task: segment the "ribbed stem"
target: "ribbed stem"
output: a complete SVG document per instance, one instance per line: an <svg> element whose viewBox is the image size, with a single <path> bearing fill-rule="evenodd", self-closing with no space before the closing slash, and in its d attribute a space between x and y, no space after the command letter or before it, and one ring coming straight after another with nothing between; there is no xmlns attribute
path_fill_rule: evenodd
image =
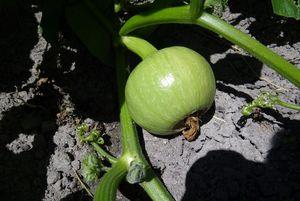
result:
<svg viewBox="0 0 300 201"><path fill-rule="evenodd" d="M199 16L200 17L201 14L203 10L204 6L204 1L206 0L190 0L190 12L191 18L192 20L196 20Z"/></svg>
<svg viewBox="0 0 300 201"><path fill-rule="evenodd" d="M288 109L300 110L300 106L298 105L297 105L290 103L285 102L279 99L276 101L277 104L283 107L290 108Z"/></svg>
<svg viewBox="0 0 300 201"><path fill-rule="evenodd" d="M168 191L164 185L160 180L155 174L152 169L147 172L147 176L149 179L141 183L140 184L142 188L146 191L150 198L154 201L174 201L174 199L170 193Z"/></svg>
<svg viewBox="0 0 300 201"><path fill-rule="evenodd" d="M118 92L119 97L120 113L121 132L122 140L122 147L123 155L128 154L126 153L131 153L142 154L141 149L138 140L136 128L128 112L125 102L125 93L124 95L127 77L129 73L129 72L126 71L126 63L125 54L124 50L120 47L116 47L116 53L115 51L116 61L117 74Z"/></svg>
<svg viewBox="0 0 300 201"><path fill-rule="evenodd" d="M135 125L128 112L126 104L124 103L121 108L120 117L121 126L122 140L122 145L123 155L127 157L128 156L130 156L132 159L140 156L141 154L142 156L142 151L140 146L138 142L139 142ZM132 161L127 161L130 162Z"/></svg>
<svg viewBox="0 0 300 201"><path fill-rule="evenodd" d="M231 25L220 19L210 14L203 12L201 16L196 20L191 20L190 15L190 10L189 6L182 6L180 7L168 8L155 11L150 11L142 14L136 15L129 19L123 26L120 31L120 35L125 35L139 28L146 27L152 25L172 23L193 24L199 25L216 33L242 48L269 66L298 87L300 87L300 70L295 66L291 64L280 56L256 40L250 37L249 35L242 32Z"/></svg>
<svg viewBox="0 0 300 201"><path fill-rule="evenodd" d="M94 201L115 201L116 199L116 195L117 189L119 185L126 175L127 171L127 166L125 162L121 160L118 161L118 162L114 164L112 168L102 177L100 182L96 190L94 197Z"/></svg>
<svg viewBox="0 0 300 201"><path fill-rule="evenodd" d="M94 10L90 1L88 0L84 0L86 4L96 16L114 36L115 40L115 54L117 78L118 92L120 111L120 121L122 129L121 133L123 153L121 157L117 161L100 147L94 144L93 145L97 152L105 156L113 163L113 167L103 176L96 190L94 198L95 201L113 201L116 197L117 188L126 175L130 164L132 160L143 162L147 170L146 181L141 183L142 186L154 201L170 201L174 200L169 192L156 176L148 163L142 153L137 134L136 128L128 112L125 102L124 90L128 74L129 74L126 69L127 65L125 57L124 49L119 46L119 38L116 39L113 28L108 22L106 18ZM157 51L151 44L141 39L133 41L138 41L136 45L138 46L144 44L145 50L141 50L132 46L132 50L136 50L143 59L152 52Z"/></svg>
<svg viewBox="0 0 300 201"><path fill-rule="evenodd" d="M174 200L172 196L168 191L163 184L157 177L144 157L140 146L137 132L134 124L128 112L124 99L124 90L128 73L126 70L126 65L124 50L117 46L115 54L116 58L118 87L120 106L121 109L120 114L121 131L122 145L122 157L118 160L124 160L124 161L128 167L133 160L140 161L145 164L147 171L146 180L140 184L154 201L170 201Z"/></svg>

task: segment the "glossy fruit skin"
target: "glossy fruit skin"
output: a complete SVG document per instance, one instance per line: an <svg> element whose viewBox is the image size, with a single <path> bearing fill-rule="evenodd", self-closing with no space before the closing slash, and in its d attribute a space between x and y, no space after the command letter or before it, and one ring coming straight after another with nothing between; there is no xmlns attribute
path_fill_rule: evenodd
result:
<svg viewBox="0 0 300 201"><path fill-rule="evenodd" d="M209 63L200 55L196 52L188 48L177 46L162 49L145 58L131 73L127 81L125 89L125 100L130 115L137 124L151 133L159 135L167 135L178 132L177 125L183 120L190 115L198 111L206 111L213 104L215 93L215 78Z"/></svg>

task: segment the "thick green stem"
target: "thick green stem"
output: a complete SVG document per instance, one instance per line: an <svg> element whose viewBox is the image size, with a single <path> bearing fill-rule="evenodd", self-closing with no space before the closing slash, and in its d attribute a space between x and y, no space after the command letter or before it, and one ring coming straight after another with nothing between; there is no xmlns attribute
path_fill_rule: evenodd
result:
<svg viewBox="0 0 300 201"><path fill-rule="evenodd" d="M137 37L129 36L122 36L121 39L122 42L127 48L135 53L143 59L144 59L148 56L158 51L157 50L152 44L151 44L145 40Z"/></svg>
<svg viewBox="0 0 300 201"><path fill-rule="evenodd" d="M152 25L172 23L193 24L199 25L216 33L244 49L276 71L298 87L300 87L300 70L295 66L291 64L268 48L256 40L250 37L249 35L242 32L231 25L220 19L210 14L203 12L201 16L196 20L191 20L190 14L190 10L189 6L182 6L180 7L168 8L155 11L152 11L137 15L134 16L128 20L120 30L120 35L125 35L139 28L146 27Z"/></svg>
<svg viewBox="0 0 300 201"><path fill-rule="evenodd" d="M196 20L199 16L200 17L201 14L203 10L204 6L204 1L206 0L190 0L190 12L191 18L192 20Z"/></svg>
<svg viewBox="0 0 300 201"><path fill-rule="evenodd" d="M151 168L147 173L147 177L150 178L143 182L139 185L146 191L150 198L154 201L173 201L174 199L172 196L165 187L163 183L160 180L155 174Z"/></svg>
<svg viewBox="0 0 300 201"><path fill-rule="evenodd" d="M127 167L126 163L122 160L119 160L118 162L114 164L112 168L102 177L100 182L97 188L94 196L94 200L97 201L115 201L116 199L116 195L117 189L119 185L126 175L127 171Z"/></svg>
<svg viewBox="0 0 300 201"><path fill-rule="evenodd" d="M126 69L127 66L124 49L119 46L119 38L115 38L115 54L117 77L118 92L120 109L120 115L121 131L123 152L121 157L117 160L106 152L96 143L92 143L96 151L113 163L113 167L105 174L98 186L94 198L95 201L115 201L117 189L121 181L124 179L132 161L141 162L145 165L145 169L147 173L145 181L140 184L154 201L170 201L174 200L172 196L168 191L160 180L156 176L144 156L141 149L135 125L128 112L125 102L125 98L124 94L127 77L129 73ZM142 58L144 58L151 53L158 51L151 44L141 39L133 40L133 42L137 42L136 46L142 45L147 50L141 50L132 46L131 45L132 50L136 50ZM94 10L90 1L89 0L85 0L86 4L97 17L115 37L113 27L108 23L107 19L98 12Z"/></svg>
<svg viewBox="0 0 300 201"><path fill-rule="evenodd" d="M143 162L147 170L146 180L140 184L154 201L170 201L174 200L172 196L165 187L162 183L156 176L148 163L144 157L140 146L137 132L134 124L128 112L125 102L124 91L127 77L128 73L126 70L126 63L124 49L116 46L116 59L117 73L118 89L120 105L121 110L120 113L121 133L123 154L119 160L124 160L127 166L129 167L131 162L134 160Z"/></svg>
<svg viewBox="0 0 300 201"><path fill-rule="evenodd" d="M277 104L283 107L290 108L288 109L298 110L299 111L300 110L300 106L298 105L297 105L290 103L285 102L279 99L276 101Z"/></svg>
<svg viewBox="0 0 300 201"><path fill-rule="evenodd" d="M96 152L98 152L99 155L105 158L112 164L116 163L117 161L118 160L107 152L101 147L96 143L95 142L91 142L91 144L94 148Z"/></svg>
<svg viewBox="0 0 300 201"><path fill-rule="evenodd" d="M298 87L300 87L300 69L293 65L271 50L256 40L220 19L210 14L204 13L196 22L197 24L214 32L222 36L233 43L239 46L276 71L280 74Z"/></svg>
<svg viewBox="0 0 300 201"><path fill-rule="evenodd" d="M122 142L123 156L129 157L131 157L127 159L129 164L132 160L136 159L142 155L142 151L140 146L138 142L139 140L137 134L136 128L133 121L130 116L128 112L126 104L124 103L121 108L120 116L121 128L122 138Z"/></svg>
<svg viewBox="0 0 300 201"><path fill-rule="evenodd" d="M128 155L126 154L134 153L139 155L142 153L141 150L138 140L136 128L133 121L128 113L127 108L125 102L125 96L124 94L127 77L129 73L126 69L126 63L125 54L124 50L120 47L116 47L116 53L115 51L116 61L117 74L118 92L119 97L120 113L121 132L122 138L122 143L123 155Z"/></svg>

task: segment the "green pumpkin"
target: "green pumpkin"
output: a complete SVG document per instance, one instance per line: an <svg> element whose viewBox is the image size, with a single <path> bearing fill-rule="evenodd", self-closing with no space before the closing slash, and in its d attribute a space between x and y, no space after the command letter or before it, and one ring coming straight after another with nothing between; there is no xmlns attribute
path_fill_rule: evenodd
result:
<svg viewBox="0 0 300 201"><path fill-rule="evenodd" d="M203 112L208 110L214 101L215 91L215 79L211 68L209 64L203 57L193 50L183 47L177 46L162 49L150 55L137 65L130 75L127 81L125 91L125 99L128 110L132 118L137 124L151 133L159 135L166 135L176 133L184 129L184 124L181 124L186 118L198 111Z"/></svg>

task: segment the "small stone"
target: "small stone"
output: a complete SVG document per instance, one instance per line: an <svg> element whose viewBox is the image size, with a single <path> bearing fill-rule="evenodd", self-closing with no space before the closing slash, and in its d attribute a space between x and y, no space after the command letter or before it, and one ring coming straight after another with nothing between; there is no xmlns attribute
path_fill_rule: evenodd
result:
<svg viewBox="0 0 300 201"><path fill-rule="evenodd" d="M69 181L70 183L68 186L69 189L74 189L76 187L76 183L73 179L73 181Z"/></svg>
<svg viewBox="0 0 300 201"><path fill-rule="evenodd" d="M87 125L91 126L96 122L92 119L88 118L84 120L84 123L89 124Z"/></svg>
<svg viewBox="0 0 300 201"><path fill-rule="evenodd" d="M70 164L71 162L69 157L66 153L62 152L56 151L55 155L53 157L53 164L54 168L55 168L59 171L65 172L69 172L71 169L71 164Z"/></svg>
<svg viewBox="0 0 300 201"><path fill-rule="evenodd" d="M53 184L59 180L61 176L60 176L59 172L55 171L48 171L47 174L47 183L49 184Z"/></svg>
<svg viewBox="0 0 300 201"><path fill-rule="evenodd" d="M58 192L61 190L61 186L62 186L61 180L59 180L53 185L53 187L57 193Z"/></svg>
<svg viewBox="0 0 300 201"><path fill-rule="evenodd" d="M80 168L80 162L77 160L75 160L71 162L72 167L76 170L79 170Z"/></svg>

